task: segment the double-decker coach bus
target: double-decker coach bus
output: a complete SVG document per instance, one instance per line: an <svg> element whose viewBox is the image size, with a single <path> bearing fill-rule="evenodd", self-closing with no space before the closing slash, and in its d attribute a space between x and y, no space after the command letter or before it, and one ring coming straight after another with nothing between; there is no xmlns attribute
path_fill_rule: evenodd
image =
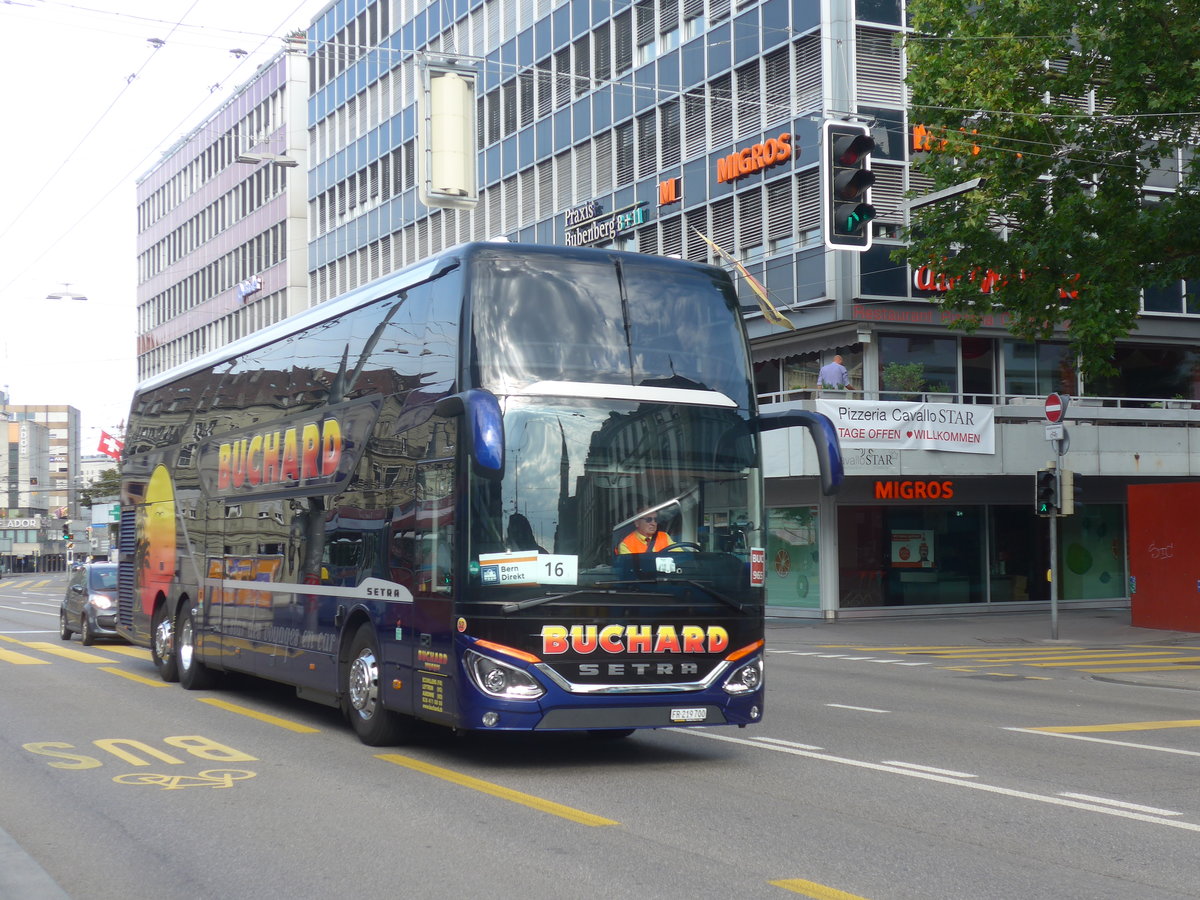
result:
<svg viewBox="0 0 1200 900"><path fill-rule="evenodd" d="M762 717L766 538L759 445L765 429L802 424L814 437L826 492L834 491L842 476L836 433L826 418L807 411L757 415L746 335L731 278L719 268L642 254L500 243L466 244L313 308L141 384L133 399L122 461L119 632L149 649L162 678L198 690L230 670L294 685L300 695L341 708L364 743L400 742L418 719L462 730L583 730L619 737L640 728L754 723Z"/></svg>

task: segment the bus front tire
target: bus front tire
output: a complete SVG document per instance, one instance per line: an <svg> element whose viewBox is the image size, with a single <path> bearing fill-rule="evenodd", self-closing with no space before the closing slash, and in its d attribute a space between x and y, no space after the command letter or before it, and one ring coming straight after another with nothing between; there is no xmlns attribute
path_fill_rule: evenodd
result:
<svg viewBox="0 0 1200 900"><path fill-rule="evenodd" d="M371 623L363 623L356 632L350 646L349 660L343 670L343 691L342 708L353 729L363 743L369 746L379 746L398 743L408 737L410 726L409 719L386 709L383 705L380 687L380 656Z"/></svg>
<svg viewBox="0 0 1200 900"><path fill-rule="evenodd" d="M177 656L175 648L175 632L173 620L166 613L165 604L160 604L153 615L151 627L151 647L152 659L164 682L175 682L179 680Z"/></svg>
<svg viewBox="0 0 1200 900"><path fill-rule="evenodd" d="M187 690L203 690L212 687L217 677L212 669L199 660L196 639L197 632L195 610L192 606L181 614L176 632L177 656L180 685Z"/></svg>

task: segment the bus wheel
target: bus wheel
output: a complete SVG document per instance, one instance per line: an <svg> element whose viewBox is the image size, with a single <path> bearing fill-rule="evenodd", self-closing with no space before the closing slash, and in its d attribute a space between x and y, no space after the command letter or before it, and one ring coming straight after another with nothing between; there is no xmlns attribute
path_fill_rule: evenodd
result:
<svg viewBox="0 0 1200 900"><path fill-rule="evenodd" d="M160 605L153 614L151 629L151 651L153 661L159 672L162 679L167 682L174 682L179 680L177 659L175 651L175 638L173 620L166 614L165 605Z"/></svg>
<svg viewBox="0 0 1200 900"><path fill-rule="evenodd" d="M178 663L179 680L182 687L187 690L203 690L211 687L215 682L215 672L199 660L196 642L195 608L189 607L181 616L176 630L178 651L177 655Z"/></svg>
<svg viewBox="0 0 1200 900"><path fill-rule="evenodd" d="M406 737L409 730L407 719L383 707L380 689L380 662L373 629L369 622L360 626L351 643L350 657L343 676L343 710L352 727L362 742L370 746L378 746L397 743Z"/></svg>

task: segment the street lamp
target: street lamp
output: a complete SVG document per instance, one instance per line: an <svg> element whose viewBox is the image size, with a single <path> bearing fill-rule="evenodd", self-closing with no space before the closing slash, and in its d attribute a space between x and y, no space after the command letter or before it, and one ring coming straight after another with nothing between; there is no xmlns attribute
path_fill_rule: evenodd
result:
<svg viewBox="0 0 1200 900"><path fill-rule="evenodd" d="M72 493L74 486L71 475L72 464L76 459L71 439L72 433L68 406L65 432L66 440L63 449L63 457L67 464L67 475L62 484L63 502L68 520L72 519L76 512L75 505L72 501ZM70 283L63 283L63 291L54 291L47 294L45 300L61 300L88 301L88 296L69 291Z"/></svg>
<svg viewBox="0 0 1200 900"><path fill-rule="evenodd" d="M68 291L70 283L63 283L64 290L47 294L45 299L67 299L81 301L87 301L88 297L84 295Z"/></svg>

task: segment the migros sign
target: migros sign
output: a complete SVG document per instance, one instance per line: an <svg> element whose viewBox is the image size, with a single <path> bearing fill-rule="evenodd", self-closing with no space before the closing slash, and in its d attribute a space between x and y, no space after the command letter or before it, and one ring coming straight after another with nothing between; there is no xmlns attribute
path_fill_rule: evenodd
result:
<svg viewBox="0 0 1200 900"><path fill-rule="evenodd" d="M955 496L955 486L953 480L876 480L874 484L874 500L950 500Z"/></svg>
<svg viewBox="0 0 1200 900"><path fill-rule="evenodd" d="M739 178L762 170L771 166L785 162L791 158L793 151L791 133L785 133L737 151L722 158L717 161L717 182L733 181Z"/></svg>

